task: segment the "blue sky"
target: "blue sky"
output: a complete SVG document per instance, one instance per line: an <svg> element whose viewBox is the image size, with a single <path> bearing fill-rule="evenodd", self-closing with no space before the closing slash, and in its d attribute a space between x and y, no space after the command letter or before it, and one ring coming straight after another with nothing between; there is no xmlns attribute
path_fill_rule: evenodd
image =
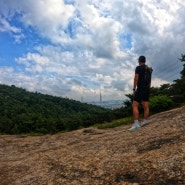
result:
<svg viewBox="0 0 185 185"><path fill-rule="evenodd" d="M137 59L139 55L145 55L147 59L147 64L154 68L152 86L159 86L165 83L172 83L175 79L179 78L179 74L182 69L182 62L177 62L181 54L185 54L185 7L182 0L165 0L161 1L157 0L132 0L128 1L114 0L83 0L79 1L69 0L26 0L0 0L0 84L15 85L31 91L75 99L80 101L83 97L83 101L99 101L99 96L100 90L104 100L117 100L124 99L126 94L131 93L133 84L134 71L137 64Z"/></svg>

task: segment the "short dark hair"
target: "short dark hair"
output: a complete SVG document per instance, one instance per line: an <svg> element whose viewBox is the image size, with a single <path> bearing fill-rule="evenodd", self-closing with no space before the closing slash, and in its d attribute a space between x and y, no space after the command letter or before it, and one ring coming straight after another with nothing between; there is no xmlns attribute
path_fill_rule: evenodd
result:
<svg viewBox="0 0 185 185"><path fill-rule="evenodd" d="M145 56L140 56L138 59L139 62L145 63L146 61L146 60Z"/></svg>

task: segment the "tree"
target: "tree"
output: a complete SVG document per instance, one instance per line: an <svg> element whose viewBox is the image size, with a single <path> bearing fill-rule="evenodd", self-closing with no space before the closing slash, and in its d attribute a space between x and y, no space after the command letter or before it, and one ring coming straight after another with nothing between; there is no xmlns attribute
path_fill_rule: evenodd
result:
<svg viewBox="0 0 185 185"><path fill-rule="evenodd" d="M185 76L185 64L183 64L183 70L179 73L181 74L181 78L184 78ZM181 58L179 59L181 62L185 62L185 55L181 54Z"/></svg>
<svg viewBox="0 0 185 185"><path fill-rule="evenodd" d="M180 104L184 102L185 102L185 63L183 64L183 68L181 72L180 71L181 77L182 78L174 80L174 83L172 85L172 89L171 87L173 101L178 104ZM178 59L182 62L185 62L185 55L182 54L180 59Z"/></svg>
<svg viewBox="0 0 185 185"><path fill-rule="evenodd" d="M155 96L151 98L150 99L150 110L152 113L156 113L167 110L171 108L172 108L173 104L173 102L171 98L166 95L162 95L158 96Z"/></svg>

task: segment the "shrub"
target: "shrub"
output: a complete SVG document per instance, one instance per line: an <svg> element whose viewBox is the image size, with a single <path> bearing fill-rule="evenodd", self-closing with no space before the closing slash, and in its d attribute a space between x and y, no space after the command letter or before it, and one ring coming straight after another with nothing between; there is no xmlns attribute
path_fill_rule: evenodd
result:
<svg viewBox="0 0 185 185"><path fill-rule="evenodd" d="M155 96L151 98L150 99L150 112L153 113L157 113L162 111L169 110L171 107L172 109L173 104L174 104L172 99L169 97L165 95L161 95L159 96Z"/></svg>

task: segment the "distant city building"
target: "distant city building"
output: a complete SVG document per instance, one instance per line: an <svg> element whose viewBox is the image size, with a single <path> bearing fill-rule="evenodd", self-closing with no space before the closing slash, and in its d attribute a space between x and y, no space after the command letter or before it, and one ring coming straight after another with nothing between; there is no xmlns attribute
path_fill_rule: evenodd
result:
<svg viewBox="0 0 185 185"><path fill-rule="evenodd" d="M81 102L83 102L83 95L81 98Z"/></svg>
<svg viewBox="0 0 185 185"><path fill-rule="evenodd" d="M100 104L102 104L102 99L101 90L100 93Z"/></svg>
<svg viewBox="0 0 185 185"><path fill-rule="evenodd" d="M114 110L113 109L124 107L123 106L123 104L124 100L110 100L108 101L93 102L88 102L88 104L90 104L100 106L106 108Z"/></svg>

